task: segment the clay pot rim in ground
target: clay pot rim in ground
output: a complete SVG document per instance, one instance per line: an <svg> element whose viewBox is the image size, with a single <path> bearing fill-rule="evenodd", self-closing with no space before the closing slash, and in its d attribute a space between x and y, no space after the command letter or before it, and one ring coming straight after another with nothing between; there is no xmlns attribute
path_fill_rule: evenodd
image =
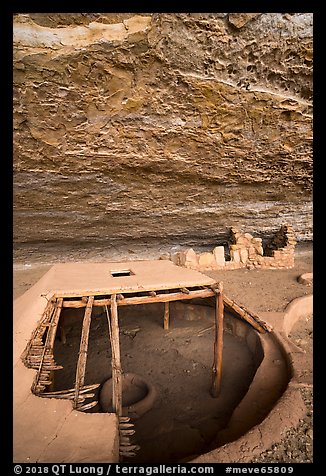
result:
<svg viewBox="0 0 326 476"><path fill-rule="evenodd" d="M122 407L122 414L134 418L138 418L151 409L155 401L157 394L155 387L143 377L137 374L132 373L124 373L121 377L125 380L130 380L130 383L135 382L136 385L146 387L147 392L145 396L140 400L127 406ZM112 378L109 378L104 382L100 391L100 401L102 410L105 411L101 402L101 393L104 389L106 390L112 388Z"/></svg>

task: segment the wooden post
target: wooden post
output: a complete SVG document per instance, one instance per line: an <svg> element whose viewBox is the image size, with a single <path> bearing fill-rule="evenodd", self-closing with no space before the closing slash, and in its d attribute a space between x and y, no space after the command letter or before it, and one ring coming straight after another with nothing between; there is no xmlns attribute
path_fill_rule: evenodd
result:
<svg viewBox="0 0 326 476"><path fill-rule="evenodd" d="M77 365L76 372L75 390L74 403L74 408L78 408L79 398L79 392L80 388L84 386L88 346L89 333L91 320L92 309L94 298L94 296L89 296L85 312L82 327L82 332L81 336L80 347Z"/></svg>
<svg viewBox="0 0 326 476"><path fill-rule="evenodd" d="M66 340L65 325L65 318L63 314L62 314L60 318L59 324L60 330L60 339L62 343L62 344L66 344Z"/></svg>
<svg viewBox="0 0 326 476"><path fill-rule="evenodd" d="M114 293L111 297L111 335L112 357L112 371L113 393L112 403L113 405L113 409L118 416L118 417L122 415L122 373L120 355L119 327L118 320L118 315L116 295Z"/></svg>
<svg viewBox="0 0 326 476"><path fill-rule="evenodd" d="M164 330L168 330L169 328L169 302L165 302L164 305Z"/></svg>
<svg viewBox="0 0 326 476"><path fill-rule="evenodd" d="M219 396L221 388L222 365L223 343L223 326L224 314L223 291L223 283L219 283L216 293L215 323L215 331L214 354L214 360L212 372L212 382L211 393L214 398L216 398Z"/></svg>

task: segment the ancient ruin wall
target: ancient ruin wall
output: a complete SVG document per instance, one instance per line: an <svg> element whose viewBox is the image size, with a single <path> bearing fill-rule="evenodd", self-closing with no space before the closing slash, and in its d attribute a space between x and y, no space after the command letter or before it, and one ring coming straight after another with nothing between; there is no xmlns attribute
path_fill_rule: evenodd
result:
<svg viewBox="0 0 326 476"><path fill-rule="evenodd" d="M271 232L290 218L299 239L311 238L312 120L312 13L285 14L164 13L156 14L95 14L16 14L14 20L14 235L18 248L23 243L42 243L75 244L155 239L197 244L226 236L231 223L251 233Z"/></svg>
<svg viewBox="0 0 326 476"><path fill-rule="evenodd" d="M191 248L187 250L171 254L170 259L176 264L188 268L202 271L224 269L226 270L244 268L253 269L286 269L294 267L295 247L297 242L293 228L289 225L282 225L278 231L271 237L264 247L262 238L255 237L249 233L243 233L237 228L231 227L227 246L217 246L210 252L197 252Z"/></svg>

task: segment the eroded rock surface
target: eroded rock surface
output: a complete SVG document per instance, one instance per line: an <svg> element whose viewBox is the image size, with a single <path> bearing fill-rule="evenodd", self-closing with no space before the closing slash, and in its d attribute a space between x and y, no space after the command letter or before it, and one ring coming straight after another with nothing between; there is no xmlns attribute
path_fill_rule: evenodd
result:
<svg viewBox="0 0 326 476"><path fill-rule="evenodd" d="M152 240L193 244L210 243L225 237L230 226L234 225L256 234L273 232L284 222L291 223L299 240L312 238L312 146L312 13L287 14L268 13L260 14L102 14L85 14L17 14L14 19L14 232L16 245L37 243L78 244L140 240Z"/></svg>

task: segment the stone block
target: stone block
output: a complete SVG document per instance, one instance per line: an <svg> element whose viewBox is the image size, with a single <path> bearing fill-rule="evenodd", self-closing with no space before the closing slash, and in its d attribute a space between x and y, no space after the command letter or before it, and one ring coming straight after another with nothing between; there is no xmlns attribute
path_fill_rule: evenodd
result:
<svg viewBox="0 0 326 476"><path fill-rule="evenodd" d="M206 252L199 254L198 260L199 266L203 268L215 268L216 266L215 258L213 253Z"/></svg>
<svg viewBox="0 0 326 476"><path fill-rule="evenodd" d="M264 254L264 252L263 247L261 242L252 242L252 244L254 247L257 255L259 255L263 256Z"/></svg>
<svg viewBox="0 0 326 476"><path fill-rule="evenodd" d="M251 240L247 240L249 239L247 238L243 235L242 235L238 237L236 241L237 245L249 246L248 245L250 244Z"/></svg>
<svg viewBox="0 0 326 476"><path fill-rule="evenodd" d="M195 252L192 248L188 249L188 250L177 253L177 262L178 260L180 266L190 267L195 266L193 267L198 267L198 263L197 256Z"/></svg>
<svg viewBox="0 0 326 476"><path fill-rule="evenodd" d="M253 237L250 233L245 233L243 236L250 242L252 241Z"/></svg>
<svg viewBox="0 0 326 476"><path fill-rule="evenodd" d="M256 267L260 267L260 265L255 263L256 264L249 262L248 262L246 266L247 269L252 270L256 268Z"/></svg>
<svg viewBox="0 0 326 476"><path fill-rule="evenodd" d="M230 249L231 262L232 261L236 263L240 263L241 259L240 258L240 251L237 249Z"/></svg>
<svg viewBox="0 0 326 476"><path fill-rule="evenodd" d="M240 250L240 261L245 264L247 262L249 255L248 250L245 248L244 248Z"/></svg>
<svg viewBox="0 0 326 476"><path fill-rule="evenodd" d="M260 238L252 238L251 243L252 241L252 244L262 245L262 239Z"/></svg>
<svg viewBox="0 0 326 476"><path fill-rule="evenodd" d="M198 267L198 259L197 255L193 249L191 248L185 252L185 266L194 268Z"/></svg>
<svg viewBox="0 0 326 476"><path fill-rule="evenodd" d="M257 252L255 247L254 246L250 246L248 249L248 257L251 258L255 258L257 256Z"/></svg>
<svg viewBox="0 0 326 476"><path fill-rule="evenodd" d="M263 264L266 258L267 257L265 257L262 255L257 255L256 260L258 264Z"/></svg>
<svg viewBox="0 0 326 476"><path fill-rule="evenodd" d="M185 266L185 258L186 252L182 251L184 252L180 252L176 253L176 259L175 264L179 264L181 266Z"/></svg>
<svg viewBox="0 0 326 476"><path fill-rule="evenodd" d="M176 253L171 255L170 260L176 265L180 265L180 253Z"/></svg>
<svg viewBox="0 0 326 476"><path fill-rule="evenodd" d="M257 254L263 256L264 253L263 248L262 246L256 245L255 244L255 249Z"/></svg>
<svg viewBox="0 0 326 476"><path fill-rule="evenodd" d="M232 251L239 250L244 247L243 246L243 245L236 244L232 244L229 246L230 252Z"/></svg>
<svg viewBox="0 0 326 476"><path fill-rule="evenodd" d="M261 265L269 267L273 262L274 264L274 258L270 257L257 257L258 261Z"/></svg>
<svg viewBox="0 0 326 476"><path fill-rule="evenodd" d="M214 248L213 253L215 260L216 264L219 266L224 266L225 264L225 259L224 246L218 246Z"/></svg>
<svg viewBox="0 0 326 476"><path fill-rule="evenodd" d="M239 262L230 261L226 261L225 265L225 269L230 270L239 269L246 266L239 261Z"/></svg>
<svg viewBox="0 0 326 476"><path fill-rule="evenodd" d="M281 258L282 258L283 254L284 254L282 250L275 250L273 254L274 258L277 260Z"/></svg>
<svg viewBox="0 0 326 476"><path fill-rule="evenodd" d="M239 229L234 227L231 227L230 232L230 243L236 243L238 239L241 235L241 233Z"/></svg>

